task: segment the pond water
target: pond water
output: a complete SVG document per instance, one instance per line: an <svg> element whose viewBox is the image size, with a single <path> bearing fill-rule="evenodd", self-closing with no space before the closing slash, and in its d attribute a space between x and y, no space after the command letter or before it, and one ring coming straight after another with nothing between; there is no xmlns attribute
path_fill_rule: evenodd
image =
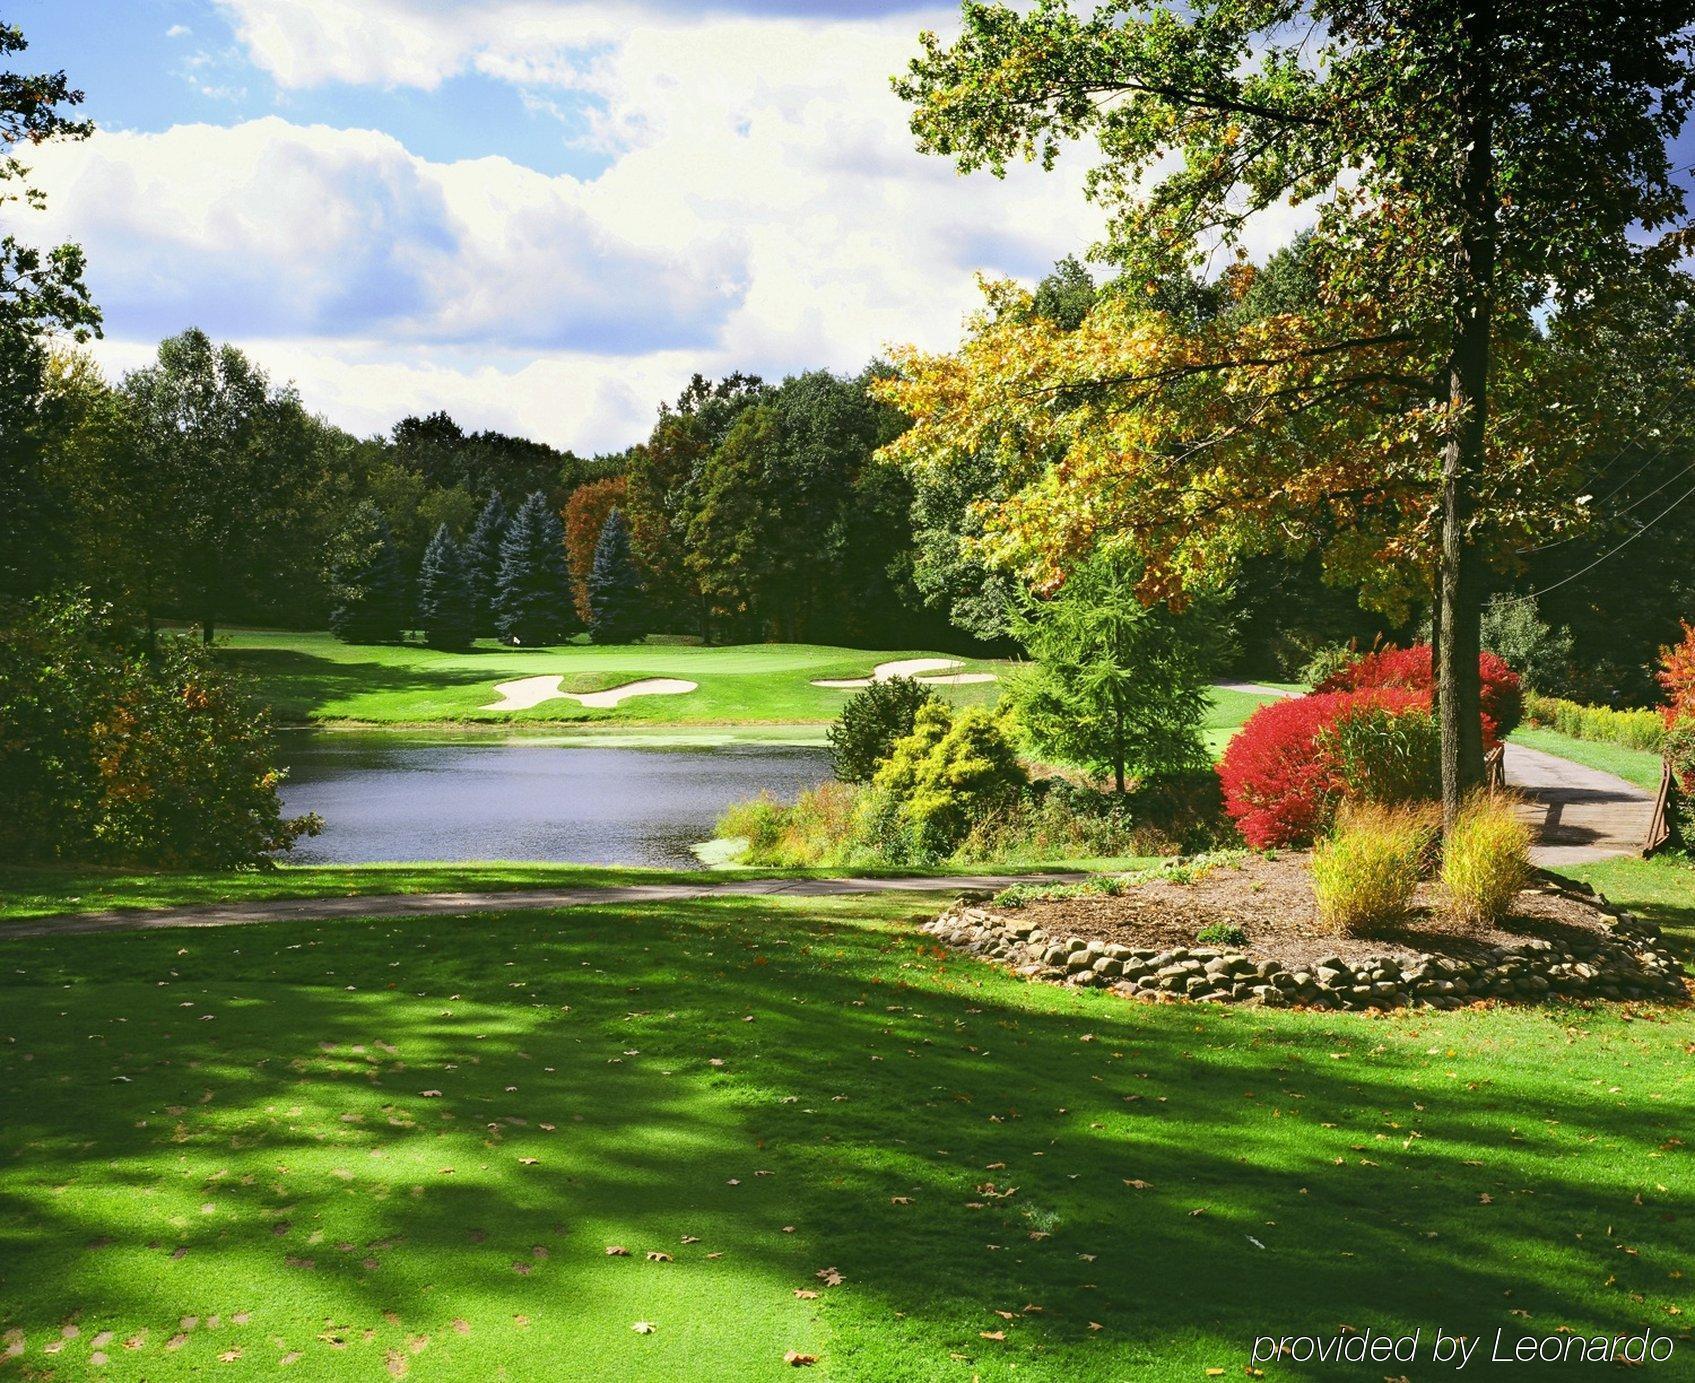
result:
<svg viewBox="0 0 1695 1383"><path fill-rule="evenodd" d="M295 732L284 737L284 756L290 770L281 795L286 815L315 811L325 820L322 835L301 841L287 858L294 863L353 863L431 860L511 860L686 867L700 864L688 847L709 838L724 806L763 791L784 800L831 777L827 751L817 748L738 744L707 748L588 747L507 741L492 742L330 732Z"/></svg>

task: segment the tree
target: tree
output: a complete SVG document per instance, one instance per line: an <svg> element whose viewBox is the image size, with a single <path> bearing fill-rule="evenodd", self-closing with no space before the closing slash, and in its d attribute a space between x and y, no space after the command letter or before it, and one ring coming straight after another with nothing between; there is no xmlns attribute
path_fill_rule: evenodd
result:
<svg viewBox="0 0 1695 1383"><path fill-rule="evenodd" d="M66 333L79 342L100 334L100 316L83 281L84 260L79 246L66 244L44 251L7 234L0 238L0 599L24 597L45 587L52 575L61 524L43 480L43 393L48 356L45 340L52 332ZM93 124L70 118L68 111L83 101L83 93L70 87L64 72L36 75L0 71L0 210L15 202L40 210L45 196L27 182L29 171L15 153L20 145L87 138ZM18 27L0 23L0 59L23 52L28 46Z"/></svg>
<svg viewBox="0 0 1695 1383"><path fill-rule="evenodd" d="M897 676L874 682L848 699L827 734L834 776L843 783L869 783L893 751L895 743L911 735L919 710L942 701L933 689L910 677Z"/></svg>
<svg viewBox="0 0 1695 1383"><path fill-rule="evenodd" d="M462 552L472 604L472 637L493 636L496 631L493 598L498 587L502 545L510 516L501 496L497 491L488 497L471 530Z"/></svg>
<svg viewBox="0 0 1695 1383"><path fill-rule="evenodd" d="M509 643L528 646L558 643L577 627L567 568L562 525L543 491L530 494L513 518L501 546L501 569L494 602L498 634Z"/></svg>
<svg viewBox="0 0 1695 1383"><path fill-rule="evenodd" d="M638 560L642 563L649 597L660 617L708 632L709 611L686 560L689 530L701 503L701 484L707 457L715 450L743 410L759 401L768 390L758 377L736 373L714 383L697 374L673 405L664 405L648 441L632 449L628 458L628 491L625 505Z"/></svg>
<svg viewBox="0 0 1695 1383"><path fill-rule="evenodd" d="M385 518L375 504L368 500L357 505L332 543L329 555L327 583L331 600L330 625L332 633L341 641L352 643L392 642L400 639L404 620L404 585L396 551Z"/></svg>
<svg viewBox="0 0 1695 1383"><path fill-rule="evenodd" d="M1125 793L1132 780L1167 778L1207 768L1211 759L1201 730L1210 705L1210 676L1225 654L1226 635L1216 616L1217 597L1202 595L1182 615L1138 599L1140 564L1100 551L1075 567L1061 589L1046 600L1029 602L1015 617L1014 630L1033 660L1009 685L1009 702L1037 752L1112 775L1116 792Z"/></svg>
<svg viewBox="0 0 1695 1383"><path fill-rule="evenodd" d="M590 579L609 514L624 503L628 487L627 478L619 476L586 483L573 490L564 508L565 542L577 613L585 621L591 621Z"/></svg>
<svg viewBox="0 0 1695 1383"><path fill-rule="evenodd" d="M0 704L5 707L7 733L0 737L0 853L9 861L57 861L168 868L267 867L301 835L317 834L317 817L283 818L277 790L283 779L265 710L257 704L257 690L188 638L168 637L151 657L131 643L128 621L79 592L37 598L26 604L0 644Z"/></svg>
<svg viewBox="0 0 1695 1383"><path fill-rule="evenodd" d="M1579 450L1612 427L1610 391L1579 371L1562 379L1538 321L1583 313L1670 271L1672 248L1643 241L1681 218L1685 204L1666 151L1695 97L1690 18L1684 6L1608 7L1515 0L1395 0L1373 5L1270 0L1201 0L1131 12L1114 3L1081 18L1062 0L1042 0L1027 9L968 3L962 36L949 47L931 34L896 89L910 102L919 143L969 171L1026 156L1051 166L1067 143L1085 138L1103 153L1089 187L1113 215L1106 252L1135 285L1236 249L1256 214L1286 199L1315 204L1312 261L1317 291L1306 308L1246 321L1228 310L1201 332L1119 295L1060 353L1035 328L997 343L993 390L973 390L966 370L914 366L909 411L933 417L1018 393L1031 402L981 420L971 431L1013 436L1038 406L1075 403L1087 417L1040 429L1030 444L1053 447L1059 459L1008 517L1026 532L1031 567L1062 563L1092 528L1125 533L1150 557L1143 595L1169 594L1217 555L1267 541L1325 546L1361 580L1400 570L1437 590L1444 803L1450 819L1483 771L1476 668L1486 559L1552 523L1581 518L1575 495L1560 486ZM1252 273L1233 274L1238 302Z"/></svg>
<svg viewBox="0 0 1695 1383"><path fill-rule="evenodd" d="M1539 617L1535 598L1495 598L1486 605L1482 619L1481 648L1504 659L1519 676L1526 690L1547 695L1563 695L1569 684L1574 656L1574 642L1569 629L1551 627Z"/></svg>
<svg viewBox="0 0 1695 1383"><path fill-rule="evenodd" d="M294 388L273 388L266 374L233 345L215 346L203 331L193 328L161 343L155 364L128 374L121 385L137 477L138 502L162 521L154 536L172 565L176 600L199 622L208 643L222 614L237 600L290 577L302 551L311 549L325 476L322 454L323 429L305 411Z"/></svg>
<svg viewBox="0 0 1695 1383"><path fill-rule="evenodd" d="M420 569L417 592L417 621L429 647L441 649L462 649L469 646L473 638L474 602L466 568L459 547L444 523L437 530L426 552Z"/></svg>
<svg viewBox="0 0 1695 1383"><path fill-rule="evenodd" d="M627 525L620 510L614 507L607 516L596 549L588 586L590 612L588 617L590 637L595 643L632 643L641 641L648 632L648 612L639 569L633 558Z"/></svg>

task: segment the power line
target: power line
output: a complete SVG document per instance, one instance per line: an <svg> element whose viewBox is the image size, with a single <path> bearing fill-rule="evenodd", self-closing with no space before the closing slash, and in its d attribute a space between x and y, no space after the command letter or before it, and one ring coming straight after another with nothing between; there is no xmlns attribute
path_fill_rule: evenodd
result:
<svg viewBox="0 0 1695 1383"><path fill-rule="evenodd" d="M1695 486L1692 486L1657 515L1646 523L1636 532L1579 570L1547 586L1523 595L1506 598L1499 603L1508 604L1532 600L1570 583L1606 561L1642 536L1686 500L1695 495Z"/></svg>

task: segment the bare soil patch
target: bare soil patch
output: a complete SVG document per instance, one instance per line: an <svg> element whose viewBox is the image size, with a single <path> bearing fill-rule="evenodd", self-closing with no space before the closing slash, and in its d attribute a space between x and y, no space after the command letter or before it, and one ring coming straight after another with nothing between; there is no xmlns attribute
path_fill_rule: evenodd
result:
<svg viewBox="0 0 1695 1383"><path fill-rule="evenodd" d="M1500 947L1540 938L1570 950L1592 947L1604 936L1612 917L1592 902L1550 885L1536 885L1520 894L1512 914L1497 927L1480 929L1455 921L1444 912L1439 884L1422 884L1408 917L1367 937L1346 937L1327 930L1320 921L1305 853L1281 853L1273 857L1251 856L1239 865L1219 864L1188 884L1159 879L1131 886L1125 893L1034 901L1017 908L986 907L991 915L1035 924L1052 937L1074 935L1133 948L1194 947L1199 931L1215 923L1239 927L1247 942L1227 948L1254 961L1277 960L1295 969L1332 956L1354 964L1385 955L1407 960L1428 954L1476 961Z"/></svg>

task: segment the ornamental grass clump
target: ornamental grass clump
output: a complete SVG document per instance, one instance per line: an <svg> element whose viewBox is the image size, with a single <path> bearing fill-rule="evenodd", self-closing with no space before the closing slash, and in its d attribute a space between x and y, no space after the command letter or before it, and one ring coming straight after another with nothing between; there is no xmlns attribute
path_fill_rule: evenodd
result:
<svg viewBox="0 0 1695 1383"><path fill-rule="evenodd" d="M1514 814L1510 799L1498 794L1478 793L1468 800L1445 835L1442 851L1441 876L1447 892L1449 909L1459 919L1480 927L1496 923L1508 912L1516 895L1529 883L1532 874L1528 855L1532 837L1528 826Z"/></svg>
<svg viewBox="0 0 1695 1383"><path fill-rule="evenodd" d="M1311 869L1320 918L1331 930L1344 935L1364 935L1405 915L1411 904L1438 824L1433 810L1425 806L1398 806L1350 802L1343 806L1332 833L1314 846Z"/></svg>

